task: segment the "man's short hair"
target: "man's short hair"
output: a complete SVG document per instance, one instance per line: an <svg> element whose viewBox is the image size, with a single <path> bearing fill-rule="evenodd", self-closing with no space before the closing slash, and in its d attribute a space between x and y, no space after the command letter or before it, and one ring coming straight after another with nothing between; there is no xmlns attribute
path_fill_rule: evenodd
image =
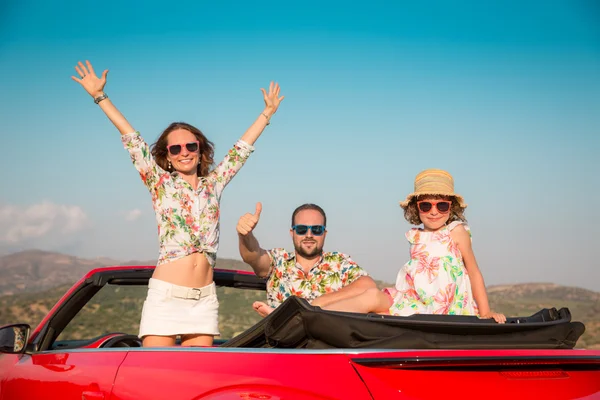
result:
<svg viewBox="0 0 600 400"><path fill-rule="evenodd" d="M326 222L326 215L323 209L319 206L315 204L309 203L307 203L300 206L295 209L292 215L291 225L294 226L295 224L295 217L300 211L307 210L315 210L317 211L323 216L324 220L324 226L327 226Z"/></svg>

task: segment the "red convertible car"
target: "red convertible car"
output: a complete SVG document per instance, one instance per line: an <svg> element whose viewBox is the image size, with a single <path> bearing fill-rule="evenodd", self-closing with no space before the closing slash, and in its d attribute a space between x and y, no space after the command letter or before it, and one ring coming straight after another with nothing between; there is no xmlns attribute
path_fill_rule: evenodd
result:
<svg viewBox="0 0 600 400"><path fill-rule="evenodd" d="M582 324L571 321L568 310L545 309L531 316L510 318L504 326L474 317L436 316L399 317L365 314L328 312L291 297L265 319L227 319L232 309L247 308L252 314L250 298L264 295L265 282L251 274L237 271L215 270L215 281L220 288L221 316L228 326L212 347L142 348L140 339L136 336L141 304L153 267L112 267L92 270L67 292L34 330L24 323L0 327L0 399L146 400L153 399L191 400L276 399L463 399L499 398L516 399L600 399L600 351L572 349L584 329ZM226 305L227 299L237 299L233 305Z"/></svg>

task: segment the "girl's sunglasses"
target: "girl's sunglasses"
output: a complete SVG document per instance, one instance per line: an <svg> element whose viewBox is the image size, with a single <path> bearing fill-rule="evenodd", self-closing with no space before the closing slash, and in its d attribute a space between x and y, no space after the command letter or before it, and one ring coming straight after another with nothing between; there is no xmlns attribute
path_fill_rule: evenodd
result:
<svg viewBox="0 0 600 400"><path fill-rule="evenodd" d="M452 202L444 200L445 201L430 202L432 201L417 201L417 205L420 212L427 213L435 206L440 213L444 214L449 212Z"/></svg>
<svg viewBox="0 0 600 400"><path fill-rule="evenodd" d="M323 225L316 225L312 226L306 225L296 225L292 226L292 230L294 230L296 234L301 235L303 235L307 234L308 230L310 229L313 236L320 236L324 234L325 230L325 226Z"/></svg>
<svg viewBox="0 0 600 400"><path fill-rule="evenodd" d="M180 144L175 144L167 146L168 152L172 155L177 155L181 153L182 149L182 145ZM199 143L200 142L196 141L194 142L190 142L185 144L186 149L190 152L198 152L199 148Z"/></svg>

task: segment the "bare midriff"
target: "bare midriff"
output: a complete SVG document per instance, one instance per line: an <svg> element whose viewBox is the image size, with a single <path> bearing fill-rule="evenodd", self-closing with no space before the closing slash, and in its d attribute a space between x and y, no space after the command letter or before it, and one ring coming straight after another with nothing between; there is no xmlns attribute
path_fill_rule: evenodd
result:
<svg viewBox="0 0 600 400"><path fill-rule="evenodd" d="M209 285L213 282L213 270L203 252L196 252L182 258L162 264L156 267L152 277L156 279L171 283L180 286L200 288Z"/></svg>

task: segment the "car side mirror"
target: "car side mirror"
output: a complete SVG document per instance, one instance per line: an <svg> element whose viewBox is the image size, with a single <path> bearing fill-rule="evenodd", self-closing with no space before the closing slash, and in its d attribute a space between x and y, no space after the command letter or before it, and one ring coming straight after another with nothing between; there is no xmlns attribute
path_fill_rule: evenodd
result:
<svg viewBox="0 0 600 400"><path fill-rule="evenodd" d="M0 353L11 354L23 354L25 351L31 329L30 325L24 324L15 324L1 327L0 330Z"/></svg>

